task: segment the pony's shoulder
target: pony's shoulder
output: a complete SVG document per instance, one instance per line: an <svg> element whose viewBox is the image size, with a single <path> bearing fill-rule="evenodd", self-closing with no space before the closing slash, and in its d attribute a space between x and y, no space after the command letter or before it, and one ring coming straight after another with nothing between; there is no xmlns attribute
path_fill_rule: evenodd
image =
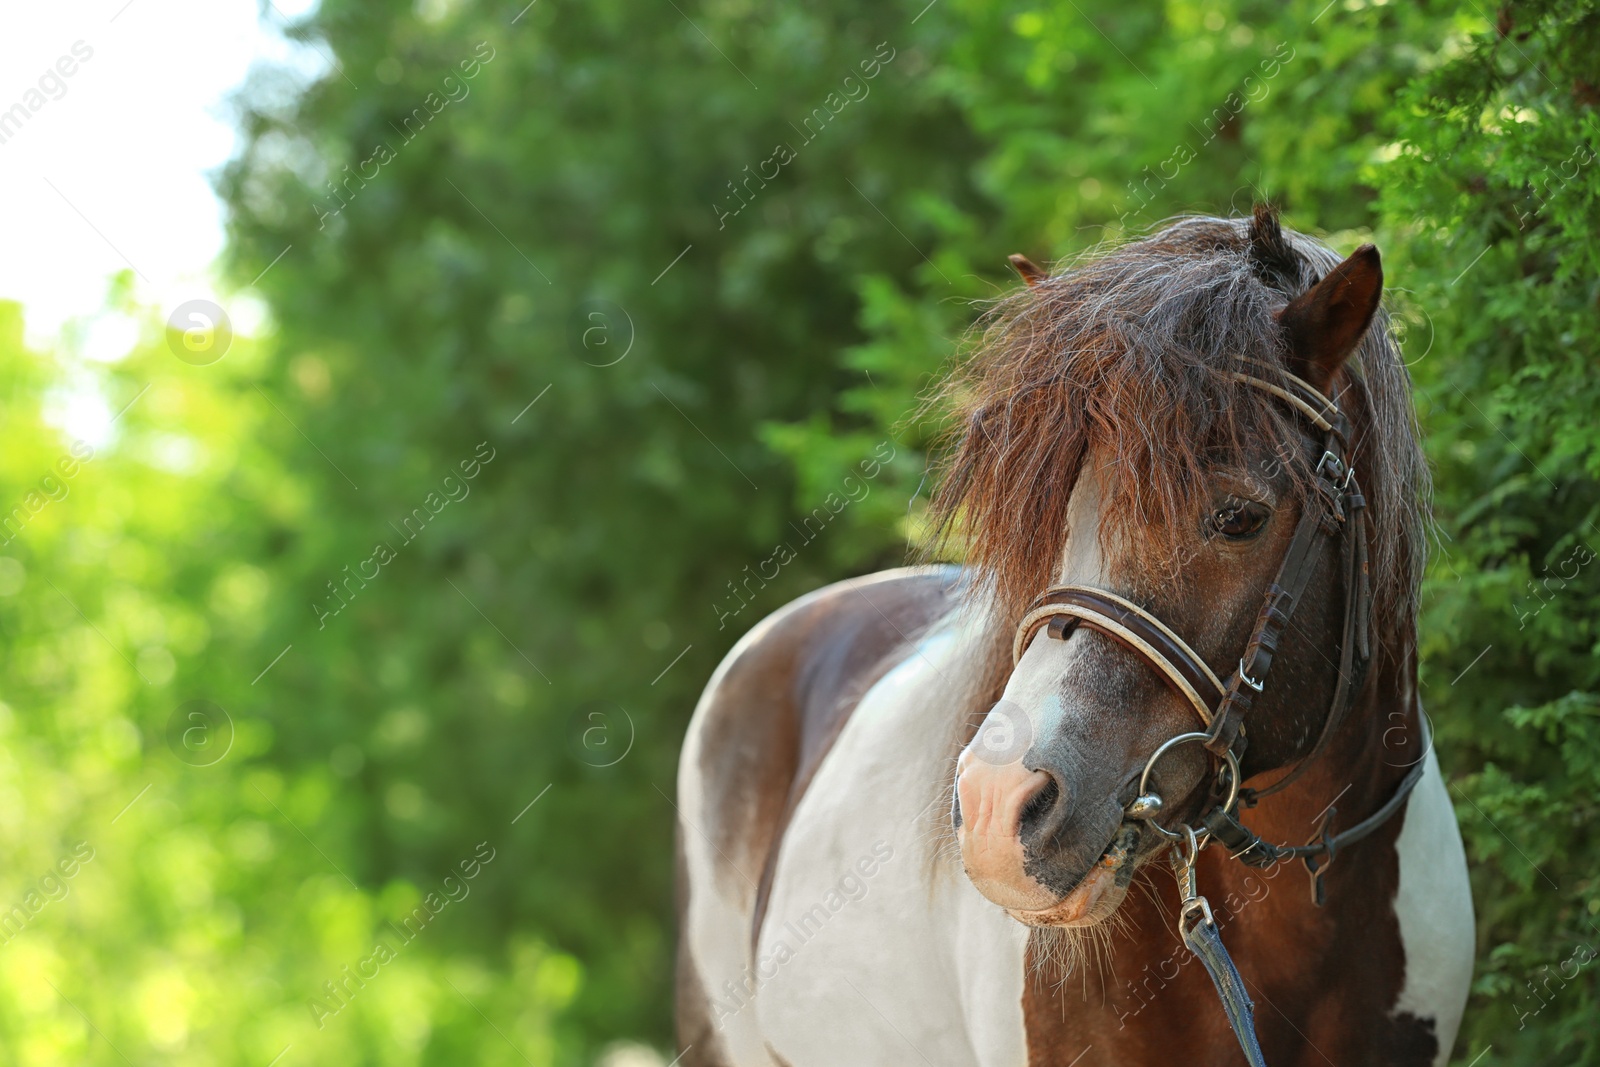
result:
<svg viewBox="0 0 1600 1067"><path fill-rule="evenodd" d="M699 813L699 829L716 843L716 850L741 873L749 872L752 887L800 794L865 691L900 658L896 653L956 609L961 569L944 566L899 568L834 583L791 602L757 624L730 651L711 678L695 710L679 761L679 795L683 804Z"/></svg>

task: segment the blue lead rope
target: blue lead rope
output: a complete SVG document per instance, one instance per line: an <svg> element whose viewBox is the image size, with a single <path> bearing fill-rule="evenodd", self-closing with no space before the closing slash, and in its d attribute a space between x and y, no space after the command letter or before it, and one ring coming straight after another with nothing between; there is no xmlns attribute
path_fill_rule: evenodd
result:
<svg viewBox="0 0 1600 1067"><path fill-rule="evenodd" d="M1231 1027L1250 1067L1267 1067L1256 1032L1253 1015L1253 1005L1241 976L1226 950L1217 927L1207 907L1191 926L1187 912L1180 921L1180 928L1185 945L1197 956L1205 967L1214 984ZM1203 904L1205 898L1197 898Z"/></svg>
<svg viewBox="0 0 1600 1067"><path fill-rule="evenodd" d="M1267 1067L1254 1024L1253 1003L1247 992L1243 979L1225 948L1207 900L1198 893L1195 866L1201 846L1192 826L1184 826L1182 839L1171 854L1181 898L1179 928L1183 942L1201 961L1215 986L1231 1028L1250 1067Z"/></svg>

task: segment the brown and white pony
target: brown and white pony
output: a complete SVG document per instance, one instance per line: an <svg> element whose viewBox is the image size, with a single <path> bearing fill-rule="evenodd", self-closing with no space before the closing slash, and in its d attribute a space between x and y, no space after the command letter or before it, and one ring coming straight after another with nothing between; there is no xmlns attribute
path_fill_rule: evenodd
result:
<svg viewBox="0 0 1600 1067"><path fill-rule="evenodd" d="M964 552L966 566L901 569L836 584L787 605L746 634L717 670L695 712L680 760L678 1029L683 1065L1021 1067L1243 1062L1210 980L1175 934L1177 895L1159 834L1131 834L1126 808L1147 758L1169 737L1197 729L1192 708L1143 657L1093 627L1033 636L1013 667L1012 635L1030 600L1052 585L1094 586L1157 615L1223 678L1233 670L1304 507L1321 507L1307 475L1322 447L1280 397L1241 380L1280 367L1334 398L1353 424L1350 458L1365 491L1372 600L1370 668L1352 706L1300 779L1240 817L1265 839L1297 845L1379 810L1414 764L1426 769L1401 810L1368 837L1341 849L1325 875L1326 904L1316 906L1299 863L1247 868L1216 846L1199 853L1198 879L1250 994L1265 1059L1272 1064L1445 1064L1459 1026L1473 966L1473 914L1463 848L1435 755L1426 748L1417 691L1415 620L1428 480L1412 422L1409 382L1380 309L1382 270L1370 245L1345 260L1258 208L1252 220L1193 218L1051 276L1019 260L1028 286L999 304L975 353L942 394L962 418L933 512ZM1325 546L1248 720L1243 776L1250 787L1277 780L1316 745L1335 690L1345 595L1335 551ZM1163 758L1154 775L1171 827L1196 815L1213 767L1204 749L1190 744Z"/></svg>

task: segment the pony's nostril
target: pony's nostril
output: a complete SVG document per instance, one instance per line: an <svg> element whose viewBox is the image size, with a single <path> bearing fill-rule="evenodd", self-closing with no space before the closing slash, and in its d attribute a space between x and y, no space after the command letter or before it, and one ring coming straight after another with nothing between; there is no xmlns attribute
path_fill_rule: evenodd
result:
<svg viewBox="0 0 1600 1067"><path fill-rule="evenodd" d="M1060 805L1062 798L1062 791L1055 776L1051 774L1045 784L1024 804L1019 816L1019 832L1025 836L1050 820L1051 816Z"/></svg>

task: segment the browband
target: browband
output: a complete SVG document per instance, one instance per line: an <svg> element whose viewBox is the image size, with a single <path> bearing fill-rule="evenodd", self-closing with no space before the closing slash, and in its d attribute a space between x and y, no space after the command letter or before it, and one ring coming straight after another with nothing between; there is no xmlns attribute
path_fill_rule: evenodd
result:
<svg viewBox="0 0 1600 1067"><path fill-rule="evenodd" d="M1297 391L1293 392L1257 377L1235 371L1221 371L1223 375L1233 380L1254 386L1279 397L1297 409L1323 431L1334 431L1341 414L1338 407L1308 382L1287 371L1277 370ZM1257 360L1245 359L1247 363L1267 369L1275 369Z"/></svg>

